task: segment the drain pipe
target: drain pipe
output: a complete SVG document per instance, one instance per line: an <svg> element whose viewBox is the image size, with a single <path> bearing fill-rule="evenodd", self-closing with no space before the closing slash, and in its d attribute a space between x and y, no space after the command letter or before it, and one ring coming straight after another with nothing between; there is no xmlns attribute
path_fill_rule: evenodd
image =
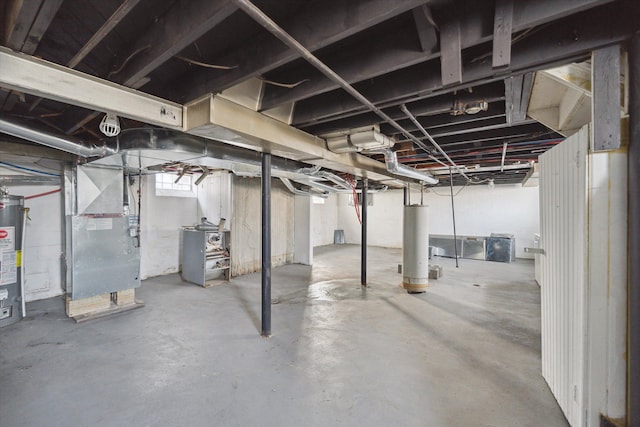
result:
<svg viewBox="0 0 640 427"><path fill-rule="evenodd" d="M427 152L431 151L428 146L405 129L393 119L370 101L356 89L315 56L312 52L307 49L283 29L249 0L233 0L234 4L285 44L297 52L313 66L328 78L338 85L362 104L421 148ZM430 184L435 184L439 181L435 177L430 177ZM428 182L424 177L419 179Z"/></svg>
<svg viewBox="0 0 640 427"><path fill-rule="evenodd" d="M468 182L470 179L456 164L446 153L436 141L432 137L426 130L413 114L408 110L405 104L402 104L400 108L405 114L418 128L423 134L431 143L451 164L456 171L466 178Z"/></svg>
<svg viewBox="0 0 640 427"><path fill-rule="evenodd" d="M110 154L115 154L116 151L106 146L98 147L95 146L87 147L79 143L45 132L29 128L23 125L8 121L4 119L0 118L0 132L53 148L57 149L77 155L81 157L103 157Z"/></svg>

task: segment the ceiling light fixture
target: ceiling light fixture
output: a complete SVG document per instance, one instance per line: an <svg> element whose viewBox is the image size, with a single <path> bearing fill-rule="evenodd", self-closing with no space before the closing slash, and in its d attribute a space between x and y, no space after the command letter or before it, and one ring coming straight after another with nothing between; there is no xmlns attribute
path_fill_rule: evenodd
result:
<svg viewBox="0 0 640 427"><path fill-rule="evenodd" d="M449 114L456 116L467 114L476 114L482 111L486 111L488 108L488 102L484 100L480 100L465 102L459 100L455 100L452 108Z"/></svg>
<svg viewBox="0 0 640 427"><path fill-rule="evenodd" d="M120 133L121 129L120 124L118 118L115 114L110 113L106 113L101 122L100 123L99 128L102 133L108 137L112 137L116 136Z"/></svg>

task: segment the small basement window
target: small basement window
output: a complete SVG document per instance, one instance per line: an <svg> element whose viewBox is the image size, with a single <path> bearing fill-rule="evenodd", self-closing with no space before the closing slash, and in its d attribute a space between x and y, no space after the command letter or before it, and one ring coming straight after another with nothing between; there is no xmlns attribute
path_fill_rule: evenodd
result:
<svg viewBox="0 0 640 427"><path fill-rule="evenodd" d="M167 173L159 173L155 175L155 192L156 196L181 197L197 197L194 184L193 185L192 177L188 175L184 175L177 183L175 182L178 177L178 175Z"/></svg>

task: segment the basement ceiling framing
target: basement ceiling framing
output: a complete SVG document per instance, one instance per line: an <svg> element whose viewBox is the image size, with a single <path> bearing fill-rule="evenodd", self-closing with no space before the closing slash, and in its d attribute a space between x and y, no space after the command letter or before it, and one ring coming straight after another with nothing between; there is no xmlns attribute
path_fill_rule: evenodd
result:
<svg viewBox="0 0 640 427"><path fill-rule="evenodd" d="M400 108L404 105L456 164L464 166L464 172L477 182L492 178L497 183L521 183L540 154L564 139L562 135L526 114L537 71L590 59L591 51L626 42L637 28L634 17L640 16L640 5L634 0L502 0L481 2L469 0L253 0L253 4L326 65L415 138L427 142L423 134ZM51 67L92 78L100 84L178 108L210 94L221 94L256 80L253 110L277 118L320 141L324 134L377 125L383 134L397 138L395 146L399 162L422 171L438 172L446 158L436 150L426 151L373 113L242 11L240 3L232 0L35 0L31 1L7 0L4 4L1 43L6 48L56 64ZM56 87L67 94L30 91L9 82L9 56L0 59L0 113L3 118L84 141L90 146L103 144L106 139L97 128L105 112L113 110L104 99L89 103L68 87ZM182 123L151 119L145 114L124 114L119 110L122 129L151 125L179 129ZM382 171L383 155L370 153L357 169L366 176L367 165L378 162L382 165L368 170ZM487 107L476 114L468 114L479 101ZM454 184L464 185L467 181L457 173ZM449 185L448 174L442 174L439 185ZM254 146L259 152L270 148ZM286 149L277 154L287 157ZM331 170L331 161L323 165Z"/></svg>

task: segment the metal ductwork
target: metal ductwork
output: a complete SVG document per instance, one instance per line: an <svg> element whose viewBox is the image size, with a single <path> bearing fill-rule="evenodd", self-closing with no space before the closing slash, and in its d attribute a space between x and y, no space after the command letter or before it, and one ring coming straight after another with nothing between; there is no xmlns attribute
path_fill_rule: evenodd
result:
<svg viewBox="0 0 640 427"><path fill-rule="evenodd" d="M290 179L283 177L278 177L281 181L287 188L291 192L296 195L311 196L326 198L329 197L330 193L328 191L318 192L303 190L296 188L293 184Z"/></svg>
<svg viewBox="0 0 640 427"><path fill-rule="evenodd" d="M422 181L423 183L430 184L436 184L440 181L430 174L421 172L411 167L400 164L397 158L397 153L391 150L384 150L383 152L385 159L385 163L388 171L395 174Z"/></svg>
<svg viewBox="0 0 640 427"><path fill-rule="evenodd" d="M328 149L336 153L345 153L364 152L372 150L379 150L391 148L395 144L395 140L381 133L380 133L378 126L369 127L353 129L348 132L339 132L323 135L327 142Z"/></svg>
<svg viewBox="0 0 640 427"><path fill-rule="evenodd" d="M92 162L99 165L138 169L161 170L163 164L179 162L215 169L227 169L237 176L248 177L261 177L261 153L248 149L205 139L200 137L166 129L145 128L125 130L111 143L119 147L118 152ZM301 195L327 197L330 193L345 192L351 193L353 189L346 180L329 171L322 171L320 166L310 166L305 163L277 157L272 157L272 176L280 179L291 192ZM310 190L303 190L295 186L293 182L308 186ZM336 186L328 184L321 181L328 181Z"/></svg>
<svg viewBox="0 0 640 427"><path fill-rule="evenodd" d="M29 186L36 185L59 186L61 183L61 178L58 176L39 176L17 175L0 175L0 186Z"/></svg>
<svg viewBox="0 0 640 427"><path fill-rule="evenodd" d="M20 124L16 123L0 118L0 131L7 134L36 143L67 152L86 158L93 157L102 157L116 152L107 146L99 147L94 146L90 147L85 146L78 142L73 141L64 137L57 136L49 133L33 129Z"/></svg>

